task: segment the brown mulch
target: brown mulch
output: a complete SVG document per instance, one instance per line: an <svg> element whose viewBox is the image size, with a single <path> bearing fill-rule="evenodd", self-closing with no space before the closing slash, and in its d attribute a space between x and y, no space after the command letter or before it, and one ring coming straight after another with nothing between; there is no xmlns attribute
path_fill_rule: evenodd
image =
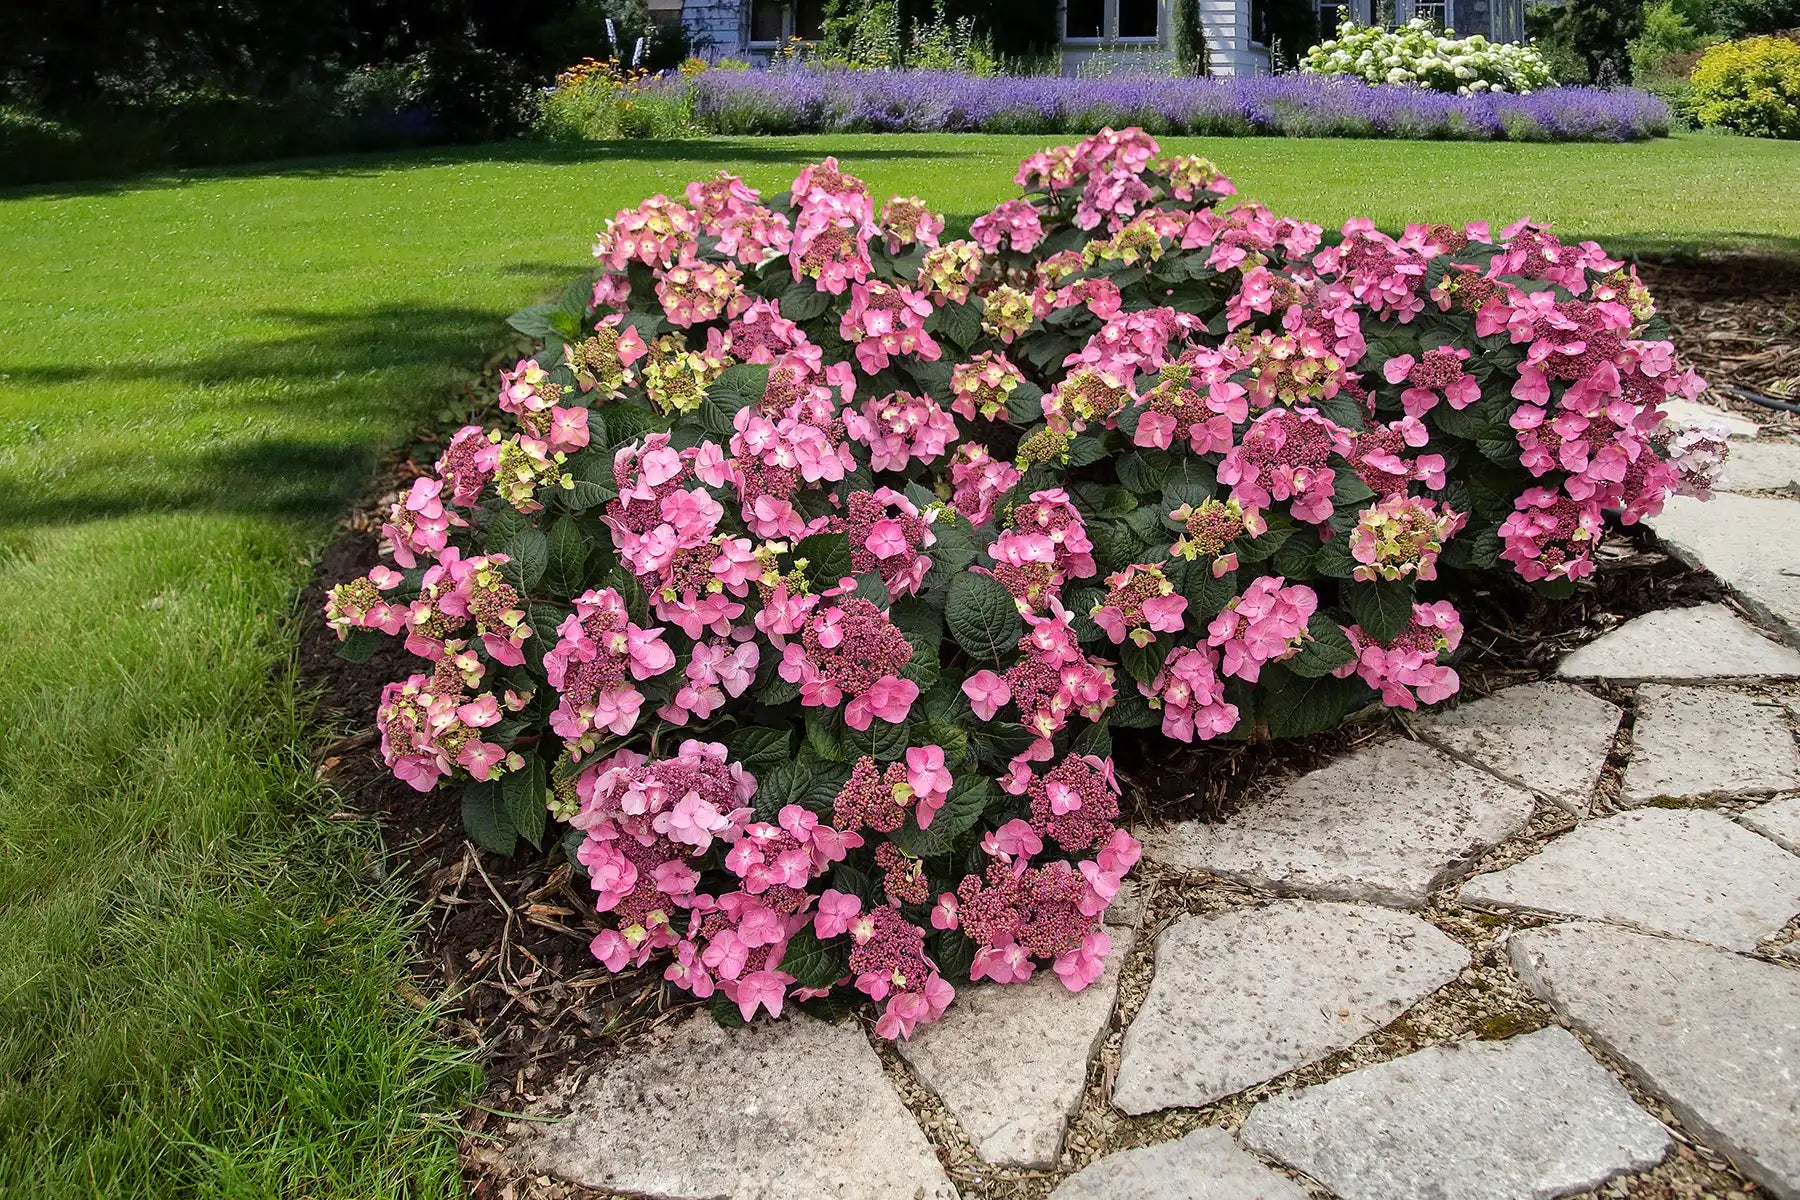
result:
<svg viewBox="0 0 1800 1200"><path fill-rule="evenodd" d="M1654 296L1660 312L1676 332L1677 345L1706 378L1714 382L1757 390L1790 403L1800 403L1800 261L1767 256L1722 255L1702 266L1641 264L1638 270ZM1789 436L1800 436L1800 415L1779 412L1717 392L1706 401L1740 413Z"/></svg>
<svg viewBox="0 0 1800 1200"><path fill-rule="evenodd" d="M403 455L388 463L377 486L323 555L299 608L301 677L319 696L319 720L339 737L316 751L317 776L332 786L345 813L378 821L392 869L403 873L419 895L422 915L413 1002L446 996L448 1033L476 1050L488 1074L490 1093L465 1123L474 1139L495 1119L486 1109L517 1110L572 1060L604 1063L622 1039L694 1002L661 981L660 966L611 976L591 958L586 945L598 927L585 885L554 846L505 858L476 850L463 836L457 795L447 789L421 795L392 778L381 762L372 724L381 685L409 674L416 662L395 643L360 665L340 659L320 613L326 587L375 566L378 522L388 497L435 460L440 434L480 407L479 384L471 383ZM1567 601L1549 602L1517 588L1479 595L1465 609L1464 694L1479 695L1514 682L1542 678L1566 651L1643 612L1720 598L1716 582L1669 559L1642 530L1627 530L1609 540L1598 576ZM1685 351L1707 377L1800 400L1800 264L1745 258L1708 266L1646 266L1642 270ZM1302 772L1392 727L1392 716L1379 709L1330 732L1292 742L1184 747L1120 732L1118 746L1130 820L1183 816L1219 817L1250 791L1283 774ZM1715 395L1708 400L1800 437L1800 419ZM492 1196L494 1184L472 1167L469 1182L476 1196Z"/></svg>

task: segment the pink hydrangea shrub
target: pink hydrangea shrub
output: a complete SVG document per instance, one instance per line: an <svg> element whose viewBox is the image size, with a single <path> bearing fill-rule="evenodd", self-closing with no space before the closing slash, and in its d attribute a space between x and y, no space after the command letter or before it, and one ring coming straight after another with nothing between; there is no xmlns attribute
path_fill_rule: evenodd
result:
<svg viewBox="0 0 1800 1200"><path fill-rule="evenodd" d="M456 784L472 836L502 853L559 829L595 900L594 957L613 971L659 964L663 979L738 1020L844 994L875 1003L883 1036L910 1037L974 981L1016 984L1048 969L1071 991L1094 983L1112 946L1101 918L1140 853L1121 816L1113 732L1142 728L1176 741L1297 736L1326 728L1373 699L1406 710L1455 695L1464 594L1514 586L1566 592L1588 575L1612 521L1638 522L1676 492L1705 497L1724 464L1723 438L1667 425L1664 401L1699 395L1630 267L1536 227L1412 225L1394 234L1353 219L1335 235L1245 202L1206 159L1166 155L1142 129L1110 130L1024 161L1021 191L945 242L945 219L917 197L878 197L833 159L805 168L779 198L725 174L614 215L594 243L595 268L556 303L514 318L543 348L500 373L494 422L464 427L394 504L380 532L390 563L331 589L325 616L354 656L393 636L421 663L382 691L376 722L385 761L416 790Z"/></svg>

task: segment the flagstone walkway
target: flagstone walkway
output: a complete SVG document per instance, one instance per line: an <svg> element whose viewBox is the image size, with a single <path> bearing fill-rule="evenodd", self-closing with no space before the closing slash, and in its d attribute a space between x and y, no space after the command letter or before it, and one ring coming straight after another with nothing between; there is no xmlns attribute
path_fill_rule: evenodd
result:
<svg viewBox="0 0 1800 1200"><path fill-rule="evenodd" d="M1052 1196L1059 1200L1506 1200L1555 1197L1800 1197L1800 543L1800 503L1775 480L1800 477L1800 446L1760 445L1746 494L1672 508L1653 525L1675 552L1716 573L1737 602L1649 613L1568 655L1553 681L1523 684L1404 722L1404 728L1243 805L1226 820L1150 829L1113 964L1093 989L1071 998L1049 972L1020 988L965 987L949 1017L897 1048L805 1018L725 1032L704 1016L673 1022L592 1079L572 1074L540 1104L555 1123L516 1123L497 1158L517 1168L521 1196L586 1189L687 1200L866 1200Z"/></svg>

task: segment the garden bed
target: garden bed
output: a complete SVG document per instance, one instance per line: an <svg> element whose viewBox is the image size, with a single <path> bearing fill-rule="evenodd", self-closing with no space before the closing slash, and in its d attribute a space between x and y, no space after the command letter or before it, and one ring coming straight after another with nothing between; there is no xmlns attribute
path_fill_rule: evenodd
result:
<svg viewBox="0 0 1800 1200"><path fill-rule="evenodd" d="M1335 245L1254 205L1209 212L1232 188L1205 159L1166 157L1141 130L1112 131L1028 158L1019 178L1045 199L1007 202L974 223L975 242L937 243L943 223L917 200L874 201L834 160L806 168L771 210L729 175L687 190L720 237L706 242L692 213L660 195L610 221L596 251L606 268L511 321L546 347L503 374L498 403L521 432L466 426L400 465L381 537L397 565L331 586L324 613L347 658L395 676L384 634L432 666L380 690L381 759L420 796L468 776L457 810L474 844L458 846L426 800L388 800L389 824L417 826L427 895L442 908L434 966L458 992L496 994L462 1029L525 1092L528 1065L662 1018L683 989L732 1026L790 999L817 1015L885 1001L876 1032L901 1040L945 1013L955 979L1023 983L1047 960L1069 992L1098 980L1113 940L1098 922L1140 850L1132 831L1156 817L1225 815L1251 788L1381 735L1384 712L1448 699L1467 677L1475 690L1532 678L1587 633L1671 599L1717 594L1630 534L1600 547L1604 510L1653 517L1671 492L1704 495L1724 436L1659 428L1661 403L1698 395L1635 275L1591 244L1568 248L1535 228L1411 227L1399 243L1354 220ZM580 860L497 880L475 846L506 855L545 841ZM497 940L450 930L485 893L501 915ZM612 916L580 959L590 883ZM349 779L360 733L325 756L320 771ZM1115 729L1127 748L1123 801L1111 759ZM659 980L641 972L661 948L679 953ZM791 270L777 246L792 211ZM739 256L747 272L699 256Z"/></svg>
<svg viewBox="0 0 1800 1200"><path fill-rule="evenodd" d="M1671 114L1663 102L1641 91L1563 87L1527 94L1451 95L1416 87L1382 85L1297 75L1238 79L1126 77L1095 79L1052 77L979 77L933 72L814 73L796 70L757 72L708 71L670 88L692 87L695 120L704 130L728 135L845 132L967 132L1041 134L1081 132L1104 126L1138 125L1157 134L1556 141L1634 141L1668 134Z"/></svg>
<svg viewBox="0 0 1800 1200"><path fill-rule="evenodd" d="M386 464L377 493L354 513L323 556L301 604L301 675L320 695L320 714L350 735L320 750L318 772L344 799L345 815L378 820L393 865L414 883L425 919L416 962L420 1005L427 995L454 995L446 1016L447 1034L476 1050L488 1073L487 1107L513 1112L573 1060L595 1068L654 1025L703 1005L663 982L659 965L613 975L592 959L587 943L602 926L590 893L558 849L503 858L469 844L454 792L417 793L391 776L375 744L372 721L381 683L404 673L408 657L396 643L361 664L345 661L319 611L330 585L363 574L378 562L377 533L388 503L441 453L440 432L427 430L405 454ZM1465 613L1470 632L1458 667L1470 695L1549 676L1558 657L1643 612L1719 599L1718 582L1663 555L1648 534L1634 529L1615 537L1601 555L1599 570L1565 601L1542 601L1521 588L1485 597ZM1388 726L1380 714L1309 738L1274 743L1186 746L1139 734L1120 759L1138 764L1124 771L1126 817L1132 824L1195 815L1213 819L1229 813L1240 798L1283 777L1307 771ZM1800 273L1790 264L1745 258L1712 265L1660 265L1641 268L1701 368L1716 377L1764 387L1774 382L1762 360L1743 353L1751 342L1766 342L1771 296L1778 311L1800 305ZM493 1116L477 1108L466 1123L477 1142ZM499 1194L476 1175L477 1196ZM1792 353L1793 339L1770 348Z"/></svg>

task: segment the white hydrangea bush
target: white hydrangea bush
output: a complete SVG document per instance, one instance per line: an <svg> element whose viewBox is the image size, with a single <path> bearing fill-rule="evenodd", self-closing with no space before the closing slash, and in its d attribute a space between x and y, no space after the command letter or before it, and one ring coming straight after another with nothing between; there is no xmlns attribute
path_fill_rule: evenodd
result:
<svg viewBox="0 0 1800 1200"><path fill-rule="evenodd" d="M1526 93L1554 84L1549 72L1534 46L1491 42L1481 35L1457 39L1452 31L1439 31L1427 20L1417 17L1398 29L1345 23L1334 37L1312 48L1301 62L1301 70L1312 74L1353 77L1372 84L1415 84L1442 92L1469 95L1488 92Z"/></svg>

